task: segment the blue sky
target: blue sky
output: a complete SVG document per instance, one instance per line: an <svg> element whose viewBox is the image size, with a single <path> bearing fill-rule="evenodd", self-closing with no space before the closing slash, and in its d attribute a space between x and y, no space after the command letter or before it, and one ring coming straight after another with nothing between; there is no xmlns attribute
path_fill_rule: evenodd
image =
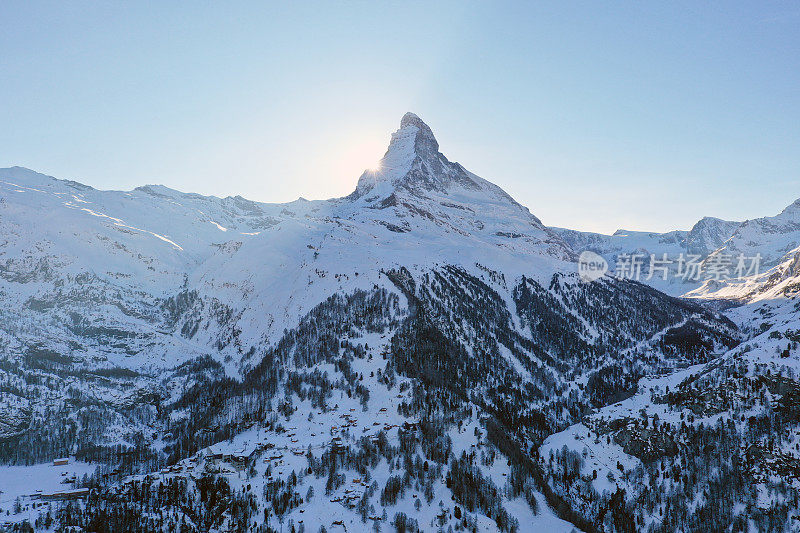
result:
<svg viewBox="0 0 800 533"><path fill-rule="evenodd" d="M0 3L0 166L19 165L100 188L127 189L146 183L161 183L180 190L269 201L340 196L351 192L361 171L379 160L404 111L414 111L432 127L446 156L504 188L547 224L611 233L616 228L661 230L688 228L704 214L738 220L776 213L800 196L800 4L793 2L552 2L321 2L149 3L13 2Z"/></svg>

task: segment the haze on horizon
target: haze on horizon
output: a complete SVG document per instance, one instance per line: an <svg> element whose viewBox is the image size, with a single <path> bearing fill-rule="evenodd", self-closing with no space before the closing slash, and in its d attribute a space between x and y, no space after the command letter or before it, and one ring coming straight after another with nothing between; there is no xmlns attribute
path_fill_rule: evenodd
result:
<svg viewBox="0 0 800 533"><path fill-rule="evenodd" d="M737 220L775 214L800 196L800 31L800 6L791 2L674 3L670 5L567 3L549 5L461 2L384 4L358 3L259 4L139 5L11 1L0 6L0 103L0 167L17 165L103 189L129 189L151 182L185 191L271 202L337 197L351 193L361 172L379 161L403 113L412 110L431 126L445 156L504 188L548 225L609 233L619 228L659 231L688 228L704 215Z"/></svg>

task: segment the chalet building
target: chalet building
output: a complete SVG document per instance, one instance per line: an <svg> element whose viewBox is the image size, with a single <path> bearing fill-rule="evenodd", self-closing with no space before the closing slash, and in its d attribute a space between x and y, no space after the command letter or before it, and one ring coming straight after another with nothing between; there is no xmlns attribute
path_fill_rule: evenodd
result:
<svg viewBox="0 0 800 533"><path fill-rule="evenodd" d="M58 491L50 493L41 493L39 497L44 500L73 500L87 497L89 493L89 488L81 488L79 489L62 491Z"/></svg>

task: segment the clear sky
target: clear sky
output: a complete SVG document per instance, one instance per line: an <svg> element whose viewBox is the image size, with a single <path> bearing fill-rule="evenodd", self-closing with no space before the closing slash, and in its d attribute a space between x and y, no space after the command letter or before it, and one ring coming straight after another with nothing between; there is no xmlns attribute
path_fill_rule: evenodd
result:
<svg viewBox="0 0 800 533"><path fill-rule="evenodd" d="M619 228L656 230L687 229L704 214L737 220L774 214L800 196L800 2L443 2L18 2L5 0L0 7L0 166L18 165L101 188L128 189L147 183L160 183L181 190L223 196L239 194L260 201L327 198L350 193L363 169L375 165L404 112L414 111L432 127L446 156L501 186L548 224L604 232Z"/></svg>

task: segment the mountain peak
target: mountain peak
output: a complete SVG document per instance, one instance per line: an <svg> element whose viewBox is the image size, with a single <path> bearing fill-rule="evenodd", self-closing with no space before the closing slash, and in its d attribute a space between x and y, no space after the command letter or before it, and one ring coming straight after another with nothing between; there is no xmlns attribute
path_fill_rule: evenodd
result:
<svg viewBox="0 0 800 533"><path fill-rule="evenodd" d="M408 112L401 118L400 129L397 133L404 132L410 132L409 137L413 137L413 145L414 153L419 156L424 160L430 160L439 156L439 145L430 127L414 113ZM395 139L393 135L393 143L389 145L390 152Z"/></svg>
<svg viewBox="0 0 800 533"><path fill-rule="evenodd" d="M469 188L477 188L476 184L459 164L449 162L445 156L439 152L439 145L430 127L414 113L408 112L401 119L400 128L392 134L388 149L380 162L378 170L368 170L360 178L356 190L350 198L358 198L370 191L377 192L376 187L384 183L389 188L383 192L387 194L398 188L414 191L427 190L437 190L443 192L453 181Z"/></svg>
<svg viewBox="0 0 800 533"><path fill-rule="evenodd" d="M800 213L800 199L797 199L783 210L780 215L788 216L792 216L797 213Z"/></svg>
<svg viewBox="0 0 800 533"><path fill-rule="evenodd" d="M417 127L421 129L425 128L430 129L426 123L423 122L419 116L412 112L408 112L404 114L401 120L400 128L412 125Z"/></svg>
<svg viewBox="0 0 800 533"><path fill-rule="evenodd" d="M411 112L408 112L402 117L400 125L401 130L405 128L413 127L417 129L417 140L420 140L431 143L438 153L438 143L435 138L431 129L419 116Z"/></svg>

